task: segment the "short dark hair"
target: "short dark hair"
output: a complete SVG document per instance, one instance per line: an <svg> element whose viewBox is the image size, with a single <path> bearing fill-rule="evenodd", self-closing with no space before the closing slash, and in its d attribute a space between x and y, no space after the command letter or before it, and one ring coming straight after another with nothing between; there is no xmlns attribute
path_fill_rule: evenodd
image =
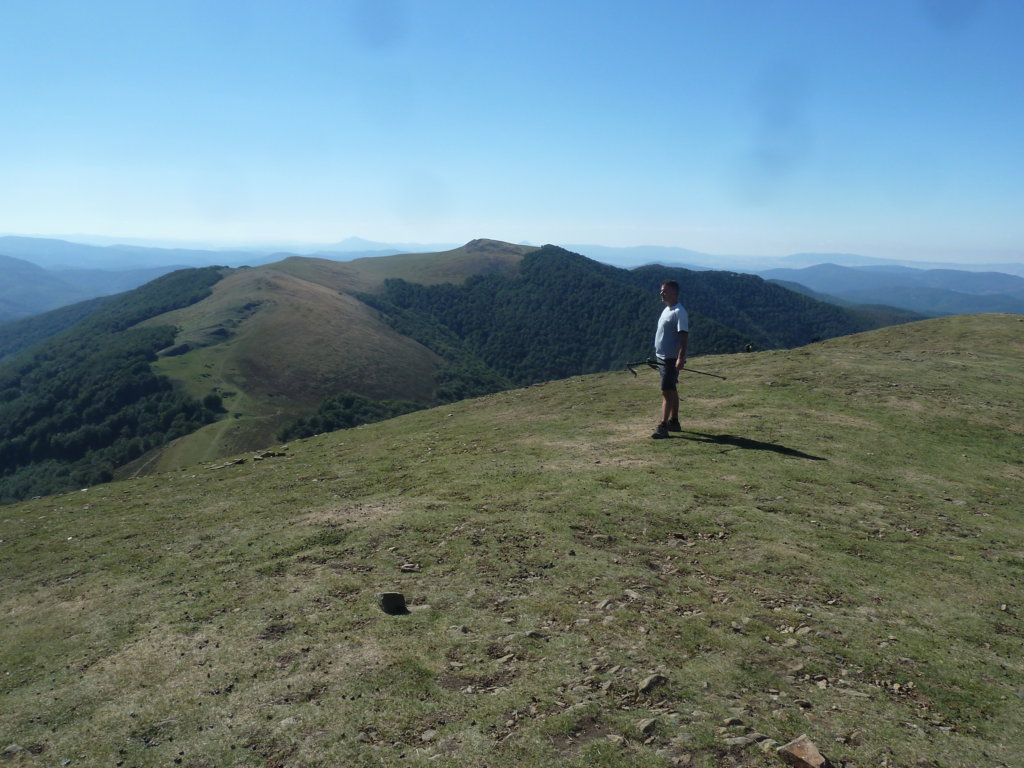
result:
<svg viewBox="0 0 1024 768"><path fill-rule="evenodd" d="M677 281L669 279L662 282L660 287L664 288L668 287L674 289L678 294L679 290L679 285Z"/></svg>

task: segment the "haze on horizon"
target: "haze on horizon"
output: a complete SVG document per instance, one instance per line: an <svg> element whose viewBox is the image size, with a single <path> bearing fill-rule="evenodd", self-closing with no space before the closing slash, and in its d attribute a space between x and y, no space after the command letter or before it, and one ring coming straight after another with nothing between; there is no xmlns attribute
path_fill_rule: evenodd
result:
<svg viewBox="0 0 1024 768"><path fill-rule="evenodd" d="M336 242L352 236L385 242L462 243L479 236L516 242L675 246L715 254L783 255L798 252L852 252L879 258L971 262L1024 261L1024 46L1024 4L997 0L823 1L700 0L572 3L447 0L253 0L138 2L131 0L38 0L0 5L0 100L8 107L0 124L0 233L45 236L73 233L192 242Z"/></svg>

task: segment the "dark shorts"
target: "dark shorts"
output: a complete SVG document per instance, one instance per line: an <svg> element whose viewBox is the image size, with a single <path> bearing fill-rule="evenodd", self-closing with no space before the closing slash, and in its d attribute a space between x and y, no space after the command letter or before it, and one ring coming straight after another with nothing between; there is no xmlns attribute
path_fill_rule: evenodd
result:
<svg viewBox="0 0 1024 768"><path fill-rule="evenodd" d="M665 391L677 390L677 385L679 373L676 369L676 360L671 358L664 361L665 365L659 367L661 374L661 389Z"/></svg>

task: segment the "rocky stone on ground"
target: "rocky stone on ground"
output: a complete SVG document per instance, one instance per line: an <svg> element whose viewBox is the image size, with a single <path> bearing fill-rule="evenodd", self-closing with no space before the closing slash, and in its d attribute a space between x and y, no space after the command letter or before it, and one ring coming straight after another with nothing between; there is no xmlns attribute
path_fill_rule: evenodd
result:
<svg viewBox="0 0 1024 768"><path fill-rule="evenodd" d="M377 600L380 607L384 612L390 615L404 615L409 613L404 595L398 592L381 592L376 595Z"/></svg>
<svg viewBox="0 0 1024 768"><path fill-rule="evenodd" d="M657 723L657 718L646 718L637 722L635 727L640 734L648 735L653 731Z"/></svg>
<svg viewBox="0 0 1024 768"><path fill-rule="evenodd" d="M782 746L777 748L776 752L783 761L794 768L834 768L833 764L824 756L805 734L801 734L797 738Z"/></svg>
<svg viewBox="0 0 1024 768"><path fill-rule="evenodd" d="M639 694L647 694L654 690L655 688L668 682L667 677L661 674L652 674L646 678L639 684L638 688Z"/></svg>

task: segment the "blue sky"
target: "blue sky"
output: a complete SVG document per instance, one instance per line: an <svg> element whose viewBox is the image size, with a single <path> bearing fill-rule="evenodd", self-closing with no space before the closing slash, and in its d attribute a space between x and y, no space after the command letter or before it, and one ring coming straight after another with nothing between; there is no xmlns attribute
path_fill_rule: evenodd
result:
<svg viewBox="0 0 1024 768"><path fill-rule="evenodd" d="M0 233L44 235L86 234L218 242L331 242L354 236L383 241L454 243L485 236L515 242L678 246L711 253L772 255L836 251L880 257L964 261L1024 261L1024 3L1014 0L590 0L586 2L474 0L1 0L0 5L0 169Z"/></svg>

